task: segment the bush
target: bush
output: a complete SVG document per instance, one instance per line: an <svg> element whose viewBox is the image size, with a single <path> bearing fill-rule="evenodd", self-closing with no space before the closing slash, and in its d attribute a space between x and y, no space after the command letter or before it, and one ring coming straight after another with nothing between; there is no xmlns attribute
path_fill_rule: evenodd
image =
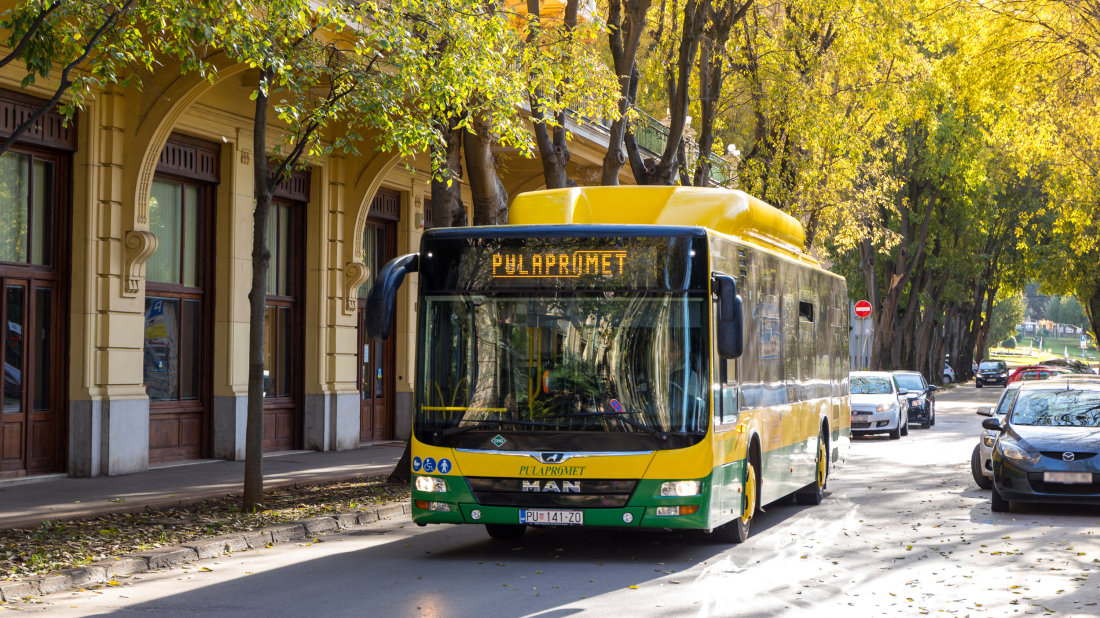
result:
<svg viewBox="0 0 1100 618"><path fill-rule="evenodd" d="M1013 349L1017 348L1017 342L1015 337L1010 337L1010 338L1002 342L1000 347L1004 348Z"/></svg>

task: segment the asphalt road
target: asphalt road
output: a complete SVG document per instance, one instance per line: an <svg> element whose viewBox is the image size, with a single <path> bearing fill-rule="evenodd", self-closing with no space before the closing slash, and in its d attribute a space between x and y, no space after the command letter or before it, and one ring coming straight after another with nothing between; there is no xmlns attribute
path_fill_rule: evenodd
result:
<svg viewBox="0 0 1100 618"><path fill-rule="evenodd" d="M830 479L825 503L815 507L770 505L754 524L750 541L740 546L719 546L700 533L542 529L529 531L521 544L492 541L479 526L419 528L407 521L389 522L322 537L320 542L286 545L201 561L184 568L126 578L119 587L52 595L19 608L62 616L137 615L186 616L213 614L267 618L280 616L521 617L561 618L580 615L667 616L834 616L910 615L1000 616L1025 615L1100 616L1100 508L1028 506L1008 514L991 514L988 493L977 488L970 477L969 457L979 431L978 405L994 401L1002 389L965 386L940 394L935 428L914 429L898 442L882 437L856 439L849 462Z"/></svg>

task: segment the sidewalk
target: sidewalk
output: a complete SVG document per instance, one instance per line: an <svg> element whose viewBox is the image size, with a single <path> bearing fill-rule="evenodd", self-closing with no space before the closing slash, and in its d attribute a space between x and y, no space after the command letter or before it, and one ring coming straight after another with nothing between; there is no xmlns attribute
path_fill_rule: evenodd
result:
<svg viewBox="0 0 1100 618"><path fill-rule="evenodd" d="M116 477L64 478L36 483L0 484L0 529L35 527L42 521L67 520L110 513L140 512L147 507L181 506L230 493L241 494L245 462L215 460L198 462L183 462L154 468L144 473ZM267 454L264 460L265 490L297 484L314 484L366 475L388 474L401 456L404 442L392 442L348 451L328 452L299 451Z"/></svg>

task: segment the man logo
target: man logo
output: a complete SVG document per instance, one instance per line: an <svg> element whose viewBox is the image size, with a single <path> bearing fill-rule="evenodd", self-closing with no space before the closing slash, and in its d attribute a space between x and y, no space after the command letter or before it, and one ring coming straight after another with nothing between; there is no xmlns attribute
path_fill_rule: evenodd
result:
<svg viewBox="0 0 1100 618"><path fill-rule="evenodd" d="M562 463L566 458L564 453L541 453L540 459L542 463L552 464L555 463Z"/></svg>
<svg viewBox="0 0 1100 618"><path fill-rule="evenodd" d="M1072 462L1075 458L1075 454L1072 452L1064 452L1062 456L1062 459L1067 462Z"/></svg>
<svg viewBox="0 0 1100 618"><path fill-rule="evenodd" d="M560 489L557 484L554 480L548 480L540 487L540 481L530 481L524 480L522 483L522 492L580 493L580 482L563 481Z"/></svg>

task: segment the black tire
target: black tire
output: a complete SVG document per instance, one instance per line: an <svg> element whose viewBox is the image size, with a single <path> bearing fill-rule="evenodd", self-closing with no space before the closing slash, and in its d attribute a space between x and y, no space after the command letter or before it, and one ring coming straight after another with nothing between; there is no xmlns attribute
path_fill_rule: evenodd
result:
<svg viewBox="0 0 1100 618"><path fill-rule="evenodd" d="M992 488L992 480L988 478L982 473L981 464L980 445L975 445L971 460L972 475L979 488L986 490Z"/></svg>
<svg viewBox="0 0 1100 618"><path fill-rule="evenodd" d="M943 383L945 386L951 384L953 380L952 379L949 375L945 375L943 379Z"/></svg>
<svg viewBox="0 0 1100 618"><path fill-rule="evenodd" d="M995 486L992 486L991 499L991 510L994 512L1010 512L1010 501L1004 499L999 493Z"/></svg>
<svg viewBox="0 0 1100 618"><path fill-rule="evenodd" d="M934 426L935 424L935 408L934 404L933 404L930 409L930 416L928 424L930 426Z"/></svg>
<svg viewBox="0 0 1100 618"><path fill-rule="evenodd" d="M982 382L978 381L975 382L975 387L978 388L982 388L983 386Z"/></svg>
<svg viewBox="0 0 1100 618"><path fill-rule="evenodd" d="M889 439L894 440L899 440L901 436L901 420L899 417L898 425L895 429L889 432Z"/></svg>
<svg viewBox="0 0 1100 618"><path fill-rule="evenodd" d="M486 531L493 539L505 541L513 541L521 539L524 535L526 530L526 526L517 524L485 524Z"/></svg>
<svg viewBox="0 0 1100 618"><path fill-rule="evenodd" d="M900 436L908 436L909 432L909 428L908 427L909 423L908 414L906 413L904 422L900 424Z"/></svg>
<svg viewBox="0 0 1100 618"><path fill-rule="evenodd" d="M820 505L823 499L823 491L826 486L829 467L829 457L827 445L824 434L819 437L819 442L815 480L805 487L798 491L795 495L797 502L802 505Z"/></svg>

